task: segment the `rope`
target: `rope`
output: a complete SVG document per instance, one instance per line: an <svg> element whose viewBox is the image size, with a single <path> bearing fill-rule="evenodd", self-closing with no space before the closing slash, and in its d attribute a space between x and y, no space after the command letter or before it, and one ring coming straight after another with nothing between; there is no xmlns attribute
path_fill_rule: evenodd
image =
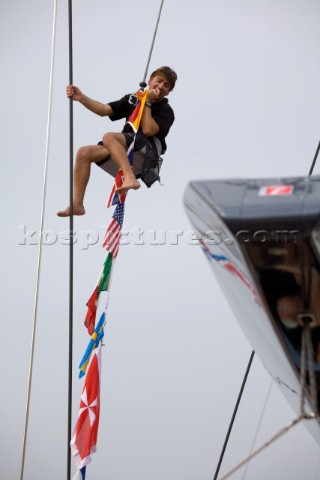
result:
<svg viewBox="0 0 320 480"><path fill-rule="evenodd" d="M310 389L311 404L314 414L317 415L318 413L317 398L317 391L313 358L314 356L310 326L305 320L302 331L301 344L301 358L300 379L301 389L300 410L300 414L303 415L304 413L304 400L306 395L307 389L307 371L308 369ZM308 363L308 368L306 367L306 363Z"/></svg>
<svg viewBox="0 0 320 480"><path fill-rule="evenodd" d="M273 380L271 377L271 380L266 397L264 403L260 417L256 430L252 443L250 450L250 453L254 452L253 451L262 422L265 412L268 403L272 388L273 384ZM245 466L241 480L244 480L249 466L249 461L248 461Z"/></svg>
<svg viewBox="0 0 320 480"><path fill-rule="evenodd" d="M297 417L273 436L260 447L253 452L249 455L226 474L218 480L225 480L228 478L239 469L245 465L249 461L269 446L275 441L290 430L292 428L302 420L314 419L317 418L313 413L309 415L301 415Z"/></svg>
<svg viewBox="0 0 320 480"><path fill-rule="evenodd" d="M39 232L40 232L38 251L35 294L33 320L31 344L31 349L29 367L28 382L24 429L23 437L22 456L20 470L20 480L23 480L24 472L26 449L26 443L28 431L31 389L32 385L33 363L34 359L35 339L38 310L39 286L40 275L42 255L42 236L44 220L44 216L46 193L48 159L51 120L53 82L54 62L56 27L57 0L54 0L53 15L52 37L51 50L51 64L50 69L49 92L47 123L46 134L45 157L43 178L42 201Z"/></svg>
<svg viewBox="0 0 320 480"><path fill-rule="evenodd" d="M160 20L164 0L161 0L161 2L157 19L155 28L151 45L147 62L142 82L140 82L140 86L141 88L145 88L147 86L146 81L147 76L151 58L156 38L158 27Z"/></svg>
<svg viewBox="0 0 320 480"><path fill-rule="evenodd" d="M301 351L300 372L300 385L301 389L300 406L300 415L302 415L304 411L304 403L306 384L306 348L305 333L304 335L305 328L303 328L301 339Z"/></svg>
<svg viewBox="0 0 320 480"><path fill-rule="evenodd" d="M313 349L311 331L310 326L308 323L305 327L306 344L307 350L308 368L309 374L310 392L312 409L315 414L318 414L317 397L317 387L314 366L314 353Z"/></svg>
<svg viewBox="0 0 320 480"><path fill-rule="evenodd" d="M213 480L217 480L221 465L227 445L231 432L235 418L241 399L247 379L252 363L254 356L255 352L253 351L252 350L250 357L246 370L242 383L234 410L229 426L225 440L222 449Z"/></svg>
<svg viewBox="0 0 320 480"><path fill-rule="evenodd" d="M301 451L301 446L303 445L303 441L301 437L304 430L300 428L298 434L294 436L290 439L291 443L289 446L289 441L287 441L286 446L286 451L283 455L281 459L281 463L283 463L283 468L282 466L281 471L279 467L279 473L276 477L280 479L290 478L289 471L289 467L292 467L292 461L294 458L296 463L298 455ZM318 479L317 475L314 479ZM280 460L279 463L280 466Z"/></svg>
<svg viewBox="0 0 320 480"><path fill-rule="evenodd" d="M317 469L315 478L320 478L320 459L319 457L317 464Z"/></svg>
<svg viewBox="0 0 320 480"><path fill-rule="evenodd" d="M72 373L73 367L72 363L73 355L73 256L73 231L74 227L73 208L73 99L70 97L69 104L69 158L69 188L70 196L69 203L70 207L69 228L71 236L71 239L69 247L69 321L68 364L68 415L67 438L67 479L71 480L71 451L70 444L72 433ZM69 85L73 85L73 53L72 30L72 0L68 0L68 22L69 44Z"/></svg>

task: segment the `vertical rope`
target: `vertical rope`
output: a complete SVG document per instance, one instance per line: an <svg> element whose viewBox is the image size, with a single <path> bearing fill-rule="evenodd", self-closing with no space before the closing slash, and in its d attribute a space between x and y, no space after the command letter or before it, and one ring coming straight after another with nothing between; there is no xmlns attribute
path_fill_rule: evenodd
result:
<svg viewBox="0 0 320 480"><path fill-rule="evenodd" d="M159 11L153 36L148 58L144 74L143 80L140 84L140 86L144 88L146 85L146 80L150 63L151 58L154 46L157 33L158 27L160 20L164 0L161 0Z"/></svg>
<svg viewBox="0 0 320 480"><path fill-rule="evenodd" d="M300 415L304 415L304 400L305 396L306 380L306 352L305 333L305 329L303 326L301 341L301 351L300 372L300 385L301 389L300 406Z"/></svg>
<svg viewBox="0 0 320 480"><path fill-rule="evenodd" d="M252 350L249 360L244 377L242 383L238 396L232 417L229 426L225 440L222 449L220 456L215 473L213 480L217 480L220 469L226 448L231 432L236 415L241 399L247 379L252 363L254 356L255 352L253 351Z"/></svg>
<svg viewBox="0 0 320 480"><path fill-rule="evenodd" d="M317 395L317 388L315 372L314 363L314 354L310 324L306 324L304 328L306 329L305 335L305 339L307 351L308 370L309 376L310 393L312 409L316 416L318 414Z"/></svg>
<svg viewBox="0 0 320 480"><path fill-rule="evenodd" d="M35 344L38 309L39 288L42 254L42 236L44 221L44 217L46 193L48 158L51 120L52 102L53 79L54 67L55 45L56 30L57 0L54 0L53 13L52 38L51 45L51 60L49 86L49 94L47 120L46 136L45 157L43 179L42 202L40 220L38 253L36 277L36 284L34 304L33 323L32 329L31 348L29 367L28 381L27 396L23 437L22 454L20 469L20 480L23 480L25 463L26 449L26 443L28 431L30 404L32 381L33 367Z"/></svg>
<svg viewBox="0 0 320 480"><path fill-rule="evenodd" d="M73 367L72 363L73 357L73 231L74 227L73 208L73 100L71 96L69 103L69 131L70 135L69 144L70 148L69 153L69 175L70 181L69 188L70 196L69 200L70 210L69 224L70 228L69 264L69 346L68 379L68 417L67 440L67 480L71 480L71 453L70 444L72 432L72 373ZM72 0L68 0L68 20L69 42L69 84L73 85L73 53L72 30Z"/></svg>

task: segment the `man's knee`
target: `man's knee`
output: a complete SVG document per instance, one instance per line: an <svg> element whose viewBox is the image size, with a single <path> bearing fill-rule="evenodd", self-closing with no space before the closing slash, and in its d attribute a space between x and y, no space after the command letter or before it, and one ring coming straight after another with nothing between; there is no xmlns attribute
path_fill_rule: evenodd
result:
<svg viewBox="0 0 320 480"><path fill-rule="evenodd" d="M102 142L103 140L103 145L108 149L112 148L115 145L119 144L124 147L125 147L126 142L125 140L125 136L121 133L107 132L103 137Z"/></svg>
<svg viewBox="0 0 320 480"><path fill-rule="evenodd" d="M95 146L83 146L78 149L76 160L79 162L86 162L90 163L90 162L94 161Z"/></svg>
<svg viewBox="0 0 320 480"><path fill-rule="evenodd" d="M107 148L111 147L115 140L113 133L109 133L109 132L104 134L102 139L103 145Z"/></svg>

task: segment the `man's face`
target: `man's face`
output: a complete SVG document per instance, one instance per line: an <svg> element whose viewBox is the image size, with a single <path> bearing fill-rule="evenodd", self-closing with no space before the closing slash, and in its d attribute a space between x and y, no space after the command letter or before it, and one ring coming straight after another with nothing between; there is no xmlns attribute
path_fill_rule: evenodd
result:
<svg viewBox="0 0 320 480"><path fill-rule="evenodd" d="M156 75L155 77L149 79L149 82L148 82L150 90L154 89L154 90L158 92L158 101L162 100L163 98L169 94L170 90L170 84L165 77L164 77L160 75Z"/></svg>
<svg viewBox="0 0 320 480"><path fill-rule="evenodd" d="M288 328L294 328L298 326L298 315L302 313L304 309L303 301L301 297L297 295L293 296L288 295L281 298L277 300L277 311L281 321Z"/></svg>

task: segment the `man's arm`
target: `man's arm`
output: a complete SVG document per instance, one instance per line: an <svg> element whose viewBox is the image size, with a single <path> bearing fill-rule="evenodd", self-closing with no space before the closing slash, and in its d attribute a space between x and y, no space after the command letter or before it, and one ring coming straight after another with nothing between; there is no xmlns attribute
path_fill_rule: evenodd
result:
<svg viewBox="0 0 320 480"><path fill-rule="evenodd" d="M109 116L113 114L113 111L110 105L101 103L101 102L92 99L83 94L81 90L77 87L73 85L70 85L66 87L67 96L70 98L73 98L74 101L78 101L89 110L98 115L102 117L105 116Z"/></svg>
<svg viewBox="0 0 320 480"><path fill-rule="evenodd" d="M160 128L158 124L154 119L151 112L151 108L146 105L145 106L141 119L141 127L142 133L148 137L154 136L159 132ZM159 89L151 89L148 94L146 100L149 102L153 102L158 100L159 94Z"/></svg>
<svg viewBox="0 0 320 480"><path fill-rule="evenodd" d="M152 116L151 109L150 107L146 106L145 106L141 119L141 128L142 132L145 136L150 137L156 135L159 131L160 130L159 126Z"/></svg>

